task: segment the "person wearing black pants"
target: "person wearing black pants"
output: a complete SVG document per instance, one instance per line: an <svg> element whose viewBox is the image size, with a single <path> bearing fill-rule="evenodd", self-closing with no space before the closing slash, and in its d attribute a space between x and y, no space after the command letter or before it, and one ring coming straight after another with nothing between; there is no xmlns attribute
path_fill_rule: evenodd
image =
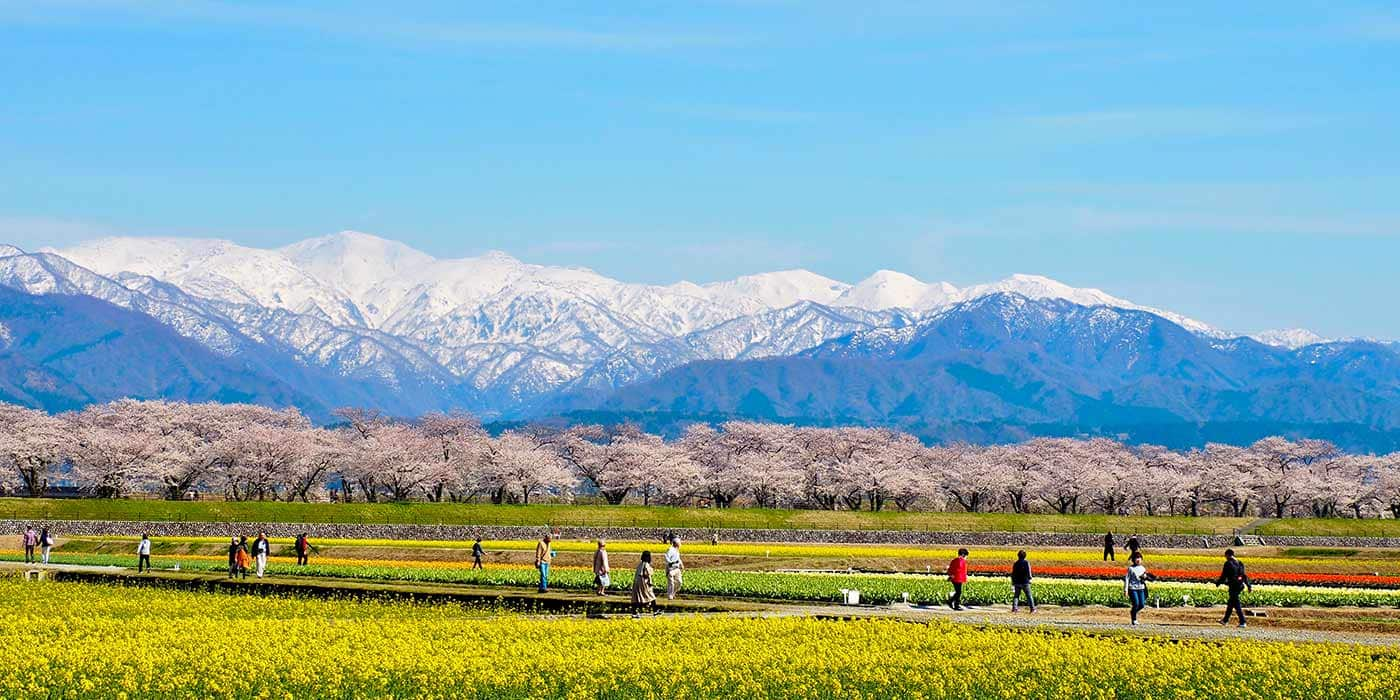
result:
<svg viewBox="0 0 1400 700"><path fill-rule="evenodd" d="M137 548L138 558L138 573L147 572L151 570L150 552L151 550L151 542L148 534L143 534Z"/></svg>
<svg viewBox="0 0 1400 700"><path fill-rule="evenodd" d="M1240 598L1241 593L1246 590L1252 592L1252 584L1245 570L1245 565L1236 558L1233 549L1226 549L1225 554L1226 560L1222 568L1222 572L1216 582L1217 586L1224 584L1228 590L1227 608L1220 624L1225 625L1229 623L1232 611L1237 615L1238 626L1242 628L1247 626Z"/></svg>
<svg viewBox="0 0 1400 700"><path fill-rule="evenodd" d="M1107 532L1104 538L1103 549L1103 561L1116 561L1115 550L1115 542L1112 532Z"/></svg>
<svg viewBox="0 0 1400 700"><path fill-rule="evenodd" d="M295 542L295 549L297 556L297 566L307 566L309 558L309 542L307 533L301 533L297 538Z"/></svg>
<svg viewBox="0 0 1400 700"><path fill-rule="evenodd" d="M233 580L238 572L238 559L239 543L237 537L231 537L230 544L228 548L228 578Z"/></svg>
<svg viewBox="0 0 1400 700"><path fill-rule="evenodd" d="M35 558L34 553L39 540L38 535L32 526L28 526L23 536L22 541L24 549L25 563L30 564L34 563Z"/></svg>
<svg viewBox="0 0 1400 700"><path fill-rule="evenodd" d="M953 592L949 599L949 606L955 610L963 610L962 597L963 585L967 582L968 570L967 558L969 554L968 550L964 548L959 548L957 557L950 562L947 572L949 580L952 586Z"/></svg>
<svg viewBox="0 0 1400 700"><path fill-rule="evenodd" d="M481 538L477 537L474 542L472 549L473 562L472 569L483 569L483 564L484 550Z"/></svg>

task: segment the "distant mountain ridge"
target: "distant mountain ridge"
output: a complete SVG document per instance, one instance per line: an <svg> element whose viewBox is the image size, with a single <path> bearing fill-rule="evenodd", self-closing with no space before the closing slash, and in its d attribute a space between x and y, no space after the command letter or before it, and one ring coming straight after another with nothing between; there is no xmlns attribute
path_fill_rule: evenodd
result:
<svg viewBox="0 0 1400 700"><path fill-rule="evenodd" d="M943 434L940 427L991 423L1024 435L1036 434L1037 426L1075 426L1075 431L1092 434L1150 426L1220 423L1304 426L1340 423L1386 434L1400 431L1400 352L1385 345L1360 341L1315 345L1291 351L1240 338L1222 341L1195 334L1164 318L1139 310L1081 306L1064 300L1032 300L1017 294L999 293L959 304L911 327L857 332L792 356L741 362L696 362L620 390L600 403L575 405L578 410L741 417L831 424L867 423L895 425L928 435Z"/></svg>
<svg viewBox="0 0 1400 700"><path fill-rule="evenodd" d="M762 415L794 420L948 424L963 421L1005 421L1008 425L1277 419L1313 423L1335 420L1388 430L1393 417L1383 404L1395 382L1392 344L1317 342L1303 330L1240 338L1190 318L1029 274L964 288L884 270L852 285L801 270L765 273L712 284L641 285L618 282L586 269L530 265L502 253L442 261L396 242L345 231L269 251L214 240L106 238L59 251L27 253L11 246L0 249L0 285L13 291L6 310L17 318L66 297L87 297L147 319L206 352L189 363L221 366L201 375L198 391L134 383L131 392L142 397L212 391L230 366L241 366L274 391L249 393L259 402L298 405L316 415L347 402L405 415L455 407L506 420L583 410ZM14 393L21 402L53 408L103 393L83 385L51 403L40 394ZM91 323L119 329L141 323L127 313L93 312ZM94 385L103 375L67 364L49 368ZM18 364L41 361L30 346L11 359ZM100 342L79 354L100 366ZM111 352L127 364L143 362L115 345Z"/></svg>

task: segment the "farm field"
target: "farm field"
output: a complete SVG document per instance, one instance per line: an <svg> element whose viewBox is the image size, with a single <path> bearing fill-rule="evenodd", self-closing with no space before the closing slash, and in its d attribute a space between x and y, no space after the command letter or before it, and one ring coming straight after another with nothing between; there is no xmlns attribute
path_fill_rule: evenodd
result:
<svg viewBox="0 0 1400 700"><path fill-rule="evenodd" d="M932 574L795 571L721 568L713 564L724 557L699 558L691 555L684 588L687 595L721 598L797 602L836 602L840 589L859 589L865 603L885 604L908 599L912 604L935 605L945 602L952 589L937 567ZM516 588L530 588L536 583L536 572L525 557L509 562L493 562L486 570L474 570L466 560L354 559L317 555L309 567L297 567L285 556L273 557L268 569L269 575L384 582L394 581ZM1268 566L1260 562L1257 569L1262 583L1246 598L1251 606L1288 607L1313 606L1400 607L1400 589L1362 576L1339 580L1326 576L1266 585ZM1126 605L1117 571L1105 570L1102 575L1071 570L1053 576L1039 575L1035 587L1038 602L1049 605L1122 607ZM1203 577L1166 576L1152 587L1152 605L1165 607L1222 605L1227 593L1204 581L1210 569L1201 569ZM1003 572L977 574L976 569L963 594L974 605L1010 604L1011 591ZM204 548L204 553L158 554L152 560L159 569L217 573L226 571L226 556ZM592 589L592 572L582 558L557 561L551 575L552 588L581 591ZM57 564L132 566L131 554L111 553L109 546L85 553L56 552L52 561ZM635 557L620 551L613 554L614 586L621 591L630 587ZM0 552L0 559L19 560L19 551ZM1201 555L1162 555L1183 560L1205 558ZM1083 554L1072 551L1054 551L1046 554Z"/></svg>
<svg viewBox="0 0 1400 700"><path fill-rule="evenodd" d="M881 511L875 512L792 510L749 508L719 509L691 509L659 507L551 504L511 505L448 503L294 503L263 501L198 501L0 498L0 520L95 520L323 523L563 526L726 529L807 529L980 531L1098 533L1108 530L1152 534L1228 534L1252 522L1251 518L1081 515Z"/></svg>
<svg viewBox="0 0 1400 700"><path fill-rule="evenodd" d="M699 568L730 570L830 569L893 573L938 570L957 553L955 546L741 543L685 542L685 557ZM1238 549L1248 560L1251 574L1261 583L1306 584L1332 580L1337 584L1400 588L1400 551L1379 549L1244 547ZM406 562L470 562L470 541L337 539L314 541L317 559L392 560ZM1118 578L1126 564L1126 552L1119 551L1118 561L1105 561L1097 548L1030 548L1034 567L1039 577ZM1157 574L1169 579L1198 581L1213 580L1221 564L1221 550L1157 550L1146 548L1150 565ZM128 555L135 548L136 537L85 536L60 539L55 555L84 554ZM226 553L227 539L218 537L161 538L155 540L156 555L203 554L220 558ZM536 543L532 540L484 541L488 564L531 564ZM973 547L970 564L973 574L1008 574L1017 549L1002 547ZM596 544L590 541L556 539L557 565L588 567ZM664 549L659 542L612 541L607 544L616 566L631 566L640 551ZM273 557L291 557L289 538L272 538ZM18 549L18 538L0 538L0 545Z"/></svg>
<svg viewBox="0 0 1400 700"><path fill-rule="evenodd" d="M1163 638L867 620L674 616L644 620L540 617L474 607L209 593L71 583L27 583L0 578L0 603L13 612L0 621L0 650L28 661L0 668L0 695L9 698L68 697L184 698L189 697L343 697L642 698L1104 697L1279 697L1400 698L1400 657L1394 649L1323 643L1284 644L1251 640L1199 641ZM1134 668L1133 683L1123 683L1123 668Z"/></svg>

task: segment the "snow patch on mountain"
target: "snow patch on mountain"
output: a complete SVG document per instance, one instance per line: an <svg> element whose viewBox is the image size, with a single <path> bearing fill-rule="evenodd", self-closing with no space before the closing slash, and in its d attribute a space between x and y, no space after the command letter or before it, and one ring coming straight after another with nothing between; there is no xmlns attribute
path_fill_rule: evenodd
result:
<svg viewBox="0 0 1400 700"><path fill-rule="evenodd" d="M363 317L357 306L340 290L318 279L279 252L247 247L223 240L171 238L138 238L122 237L99 239L61 250L51 251L81 266L107 276L125 272L148 276L177 285L188 293L205 298L284 309L298 313L319 315L334 323L348 325L362 325Z"/></svg>
<svg viewBox="0 0 1400 700"><path fill-rule="evenodd" d="M744 276L733 280L703 285L703 289L714 300L720 303L746 309L751 308L755 301L764 308L773 309L783 308L802 301L809 301L831 306L851 286L800 268L775 272Z"/></svg>
<svg viewBox="0 0 1400 700"><path fill-rule="evenodd" d="M1251 335L1250 337L1266 345L1294 350L1311 345L1330 342L1330 340L1310 330L1297 328L1279 329L1265 331Z"/></svg>

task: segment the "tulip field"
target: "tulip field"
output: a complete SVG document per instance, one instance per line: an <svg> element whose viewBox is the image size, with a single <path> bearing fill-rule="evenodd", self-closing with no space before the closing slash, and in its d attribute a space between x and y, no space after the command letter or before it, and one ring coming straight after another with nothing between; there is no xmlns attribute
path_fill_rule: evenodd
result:
<svg viewBox="0 0 1400 700"><path fill-rule="evenodd" d="M952 587L942 575L851 573L812 573L691 569L685 575L685 592L690 595L796 602L836 602L841 589L859 589L864 603L883 604L907 599L914 604L940 604L947 600ZM283 560L270 562L267 574L383 582L402 582L527 588L536 585L537 570L527 565L499 565L476 571L466 562L437 562L331 559L321 558L309 566L299 567ZM1261 585L1247 597L1251 605L1283 607L1315 606L1400 607L1400 590L1333 586ZM1127 606L1120 579L1044 578L1035 583L1035 596L1041 604L1069 606L1101 605L1112 607ZM1193 581L1163 581L1151 586L1151 604L1162 607L1221 605L1226 601L1225 589ZM973 576L964 590L964 600L971 605L1009 604L1012 592L1004 576ZM584 567L552 567L551 588L584 591L593 589L592 571ZM178 565L182 571L225 572L226 558L219 556L184 555L158 559L160 567ZM90 554L63 556L57 563L129 566L131 557ZM633 581L630 567L617 566L613 574L613 588L626 591ZM19 555L5 552L0 558L14 560Z"/></svg>
<svg viewBox="0 0 1400 700"><path fill-rule="evenodd" d="M71 583L28 583L0 578L0 651L9 662L0 666L0 696L8 698L359 698L363 697L604 698L918 698L1055 697L1100 698L1226 697L1400 698L1400 653L1392 649L1318 643L1292 644L1244 640L1198 641L872 620L852 621L681 616L641 619L546 618L461 606L244 595Z"/></svg>

